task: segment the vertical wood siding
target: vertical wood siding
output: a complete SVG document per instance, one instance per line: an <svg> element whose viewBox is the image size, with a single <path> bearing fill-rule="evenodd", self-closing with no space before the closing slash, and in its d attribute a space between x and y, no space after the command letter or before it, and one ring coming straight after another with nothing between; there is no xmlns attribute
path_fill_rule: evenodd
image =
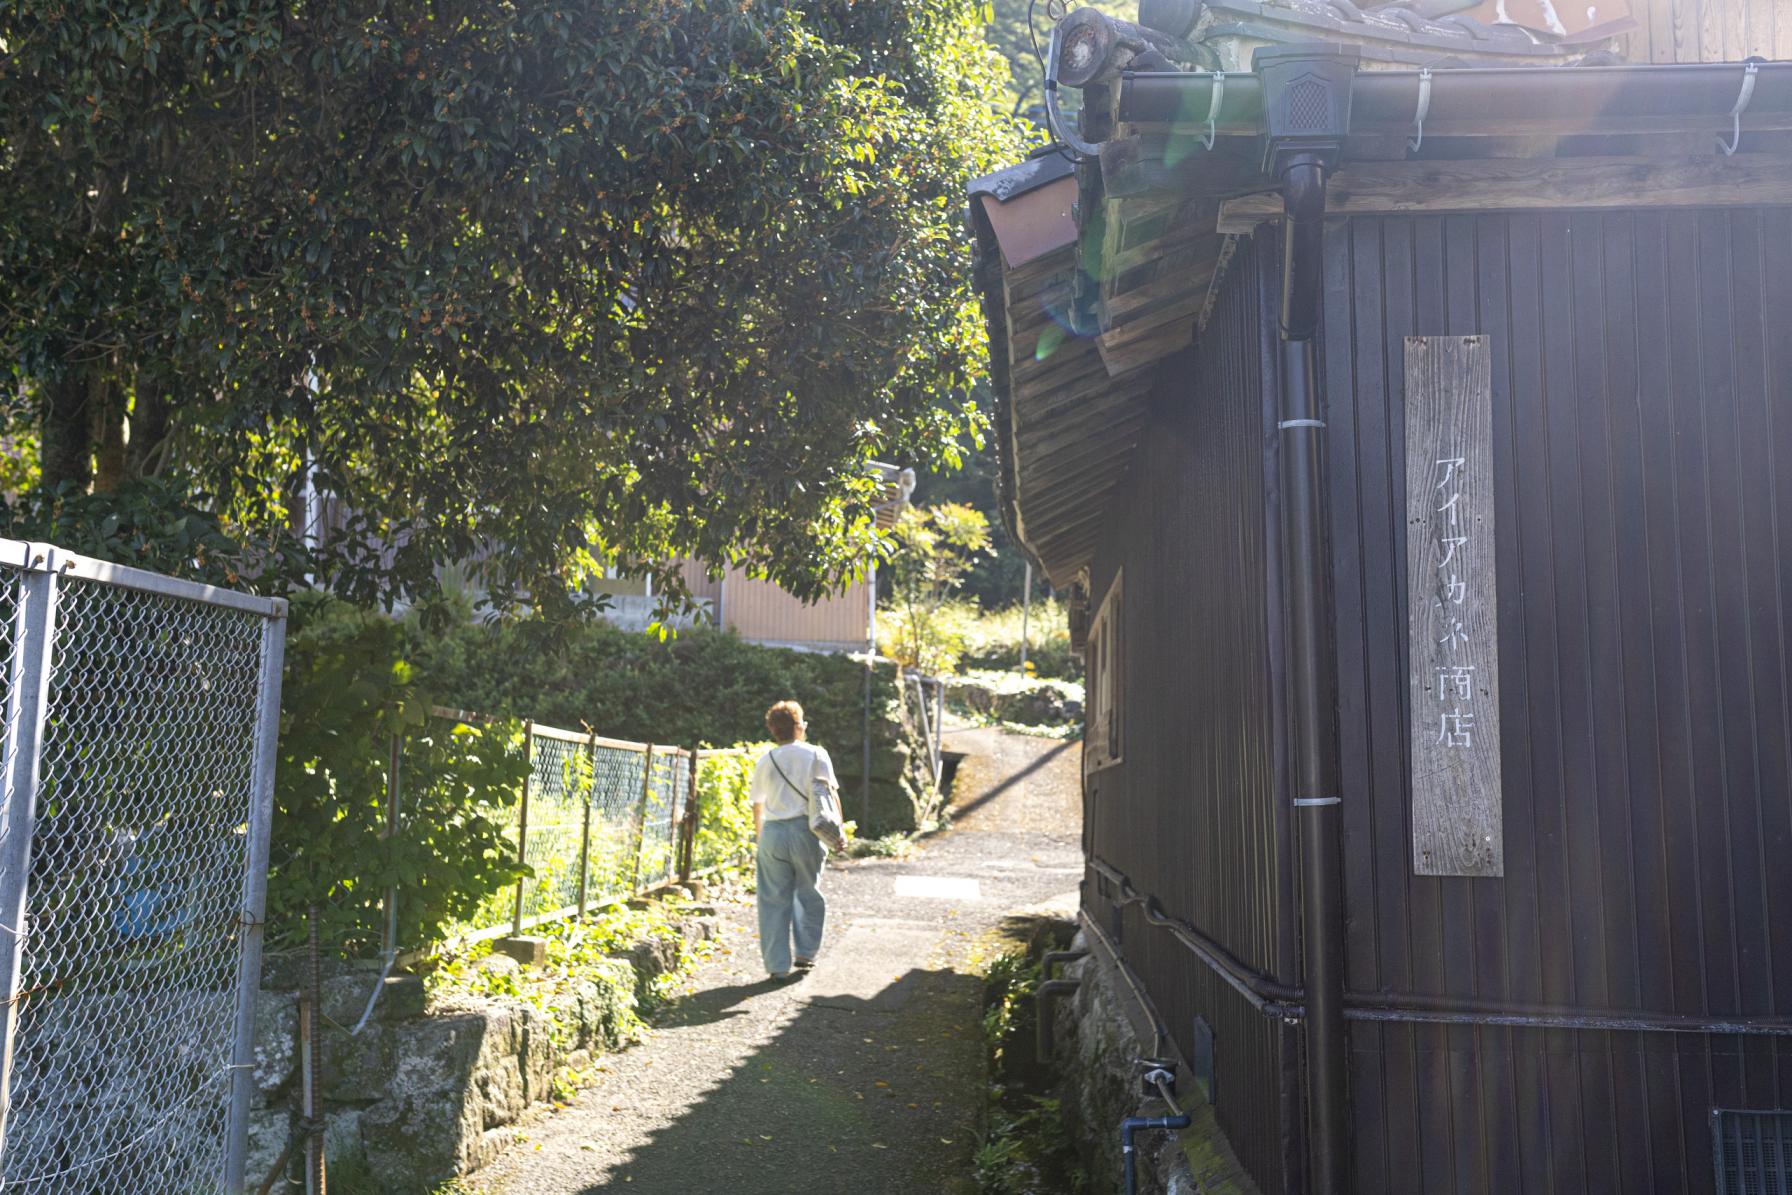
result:
<svg viewBox="0 0 1792 1195"><path fill-rule="evenodd" d="M1254 968L1290 979L1294 961L1285 790L1274 730L1273 542L1263 495L1276 485L1265 455L1273 423L1263 384L1269 328L1256 260L1236 264L1201 350L1185 352L1163 366L1129 483L1115 503L1092 579L1093 600L1100 603L1121 567L1123 762L1091 774L1086 786L1086 846L1156 897L1163 912L1194 924ZM1184 1056L1192 1056L1194 1018L1203 1015L1215 1031L1218 1077L1217 1115L1242 1161L1269 1193L1286 1190L1284 1134L1299 1132L1280 1104L1285 1029L1252 1008L1132 904L1118 922L1122 952L1144 981ZM1085 906L1104 928L1114 928L1112 892L1093 872L1085 885Z"/></svg>
<svg viewBox="0 0 1792 1195"><path fill-rule="evenodd" d="M1753 55L1772 60L1792 59L1792 5L1783 0L1629 0L1630 14L1639 26L1625 38L1625 56L1629 61L1642 63L1709 62L1739 62Z"/></svg>
<svg viewBox="0 0 1792 1195"><path fill-rule="evenodd" d="M1778 463L1792 460L1792 212L1780 210L1358 218L1328 232L1325 342L1343 756L1349 986L1354 992L1440 994L1496 1001L1731 1017L1792 1014L1792 490ZM1712 1192L1714 1184L1707 1116L1711 1107L1792 1107L1792 1046L1764 1037L1599 1033L1352 1023L1352 1084L1358 1189L1371 1192ZM1504 879L1415 877L1409 863L1401 341L1411 334L1492 337L1506 869Z"/></svg>

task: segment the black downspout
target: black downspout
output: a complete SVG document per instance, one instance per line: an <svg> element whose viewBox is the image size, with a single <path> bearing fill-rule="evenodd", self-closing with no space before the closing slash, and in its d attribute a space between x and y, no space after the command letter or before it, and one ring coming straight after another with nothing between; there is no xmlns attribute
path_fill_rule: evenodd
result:
<svg viewBox="0 0 1792 1195"><path fill-rule="evenodd" d="M1315 347L1322 301L1322 252L1326 178L1348 129L1356 54L1341 47L1287 47L1259 49L1252 65L1263 83L1269 139L1266 160L1284 196L1284 235L1278 421L1288 635L1288 720L1290 780L1299 845L1302 969L1307 1008L1306 1052L1311 1191L1318 1195L1340 1195L1350 1190L1346 1030L1344 1018L1344 927L1340 859L1340 775L1336 718L1337 687L1324 459L1325 408L1317 375Z"/></svg>

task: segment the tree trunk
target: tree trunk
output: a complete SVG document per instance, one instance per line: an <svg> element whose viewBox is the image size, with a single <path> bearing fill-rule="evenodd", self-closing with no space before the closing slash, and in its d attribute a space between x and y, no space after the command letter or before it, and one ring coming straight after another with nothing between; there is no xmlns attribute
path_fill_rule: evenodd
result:
<svg viewBox="0 0 1792 1195"><path fill-rule="evenodd" d="M162 450L169 435L172 411L166 392L158 385L139 379L129 421L130 434L125 463L128 476L133 480L151 476L166 467L166 452Z"/></svg>
<svg viewBox="0 0 1792 1195"><path fill-rule="evenodd" d="M92 382L89 405L93 420L92 436L95 448L95 473L93 489L97 493L116 493L128 481L125 430L125 399L122 386L112 376L96 371Z"/></svg>
<svg viewBox="0 0 1792 1195"><path fill-rule="evenodd" d="M53 490L66 481L83 493L92 482L92 420L89 407L92 366L85 369L71 367L66 373L44 384L41 418L41 483L45 490Z"/></svg>

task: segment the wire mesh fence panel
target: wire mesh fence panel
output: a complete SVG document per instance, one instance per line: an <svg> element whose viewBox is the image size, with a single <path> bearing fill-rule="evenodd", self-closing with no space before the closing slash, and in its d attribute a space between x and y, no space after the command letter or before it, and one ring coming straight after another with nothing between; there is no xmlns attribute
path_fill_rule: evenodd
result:
<svg viewBox="0 0 1792 1195"><path fill-rule="evenodd" d="M467 922L454 927L453 936L469 935L481 932L492 931L512 925L516 903L516 887L507 886L488 896L481 902L477 911ZM500 826L504 839L508 842L507 857L514 858L520 830L521 801L513 801L500 809L493 811L490 815Z"/></svg>
<svg viewBox="0 0 1792 1195"><path fill-rule="evenodd" d="M595 902L629 895L634 881L636 856L641 836L641 817L645 753L643 749L599 744L594 749L594 781L591 791L592 808L589 859L588 900Z"/></svg>
<svg viewBox="0 0 1792 1195"><path fill-rule="evenodd" d="M73 575L54 583L54 624L36 757L35 815L24 882L24 920L12 1020L12 1064L0 1161L0 1185L10 1190L78 1195L103 1192L186 1193L222 1189L231 1148L233 1075L249 1007L242 986L252 971L245 917L259 915L259 883L245 884L246 872L265 863L268 792L260 765L272 739L264 735L268 614ZM14 576L0 606L12 606L20 579ZM9 784L8 803L31 800Z"/></svg>
<svg viewBox="0 0 1792 1195"><path fill-rule="evenodd" d="M644 889L677 878L678 824L684 810L689 781L689 759L686 753L673 749L667 749L653 756L652 777L643 806L643 826L635 887Z"/></svg>
<svg viewBox="0 0 1792 1195"><path fill-rule="evenodd" d="M750 858L752 850L752 817L749 802L749 781L756 763L756 755L742 750L705 751L698 759L698 805L691 867L695 873L736 865Z"/></svg>
<svg viewBox="0 0 1792 1195"><path fill-rule="evenodd" d="M592 766L586 738L535 727L531 740L531 762L524 861L534 872L523 884L522 916L529 919L577 908L585 805L591 792Z"/></svg>
<svg viewBox="0 0 1792 1195"><path fill-rule="evenodd" d="M443 940L461 942L500 935L519 922L526 927L567 917L678 879L689 865L693 870L740 864L750 853L751 818L743 788L752 760L733 749L700 755L679 747L655 747L531 724L528 798L498 814L510 852L532 870L519 886L512 886L487 898L472 919L454 924ZM715 783L716 816L709 823L698 817L696 837L689 843L693 767L700 758L705 766L725 762L728 773ZM485 722L491 720L463 711L437 711L442 715Z"/></svg>
<svg viewBox="0 0 1792 1195"><path fill-rule="evenodd" d="M15 624L19 613L21 574L16 568L0 567L0 710L10 710L12 705L12 690L15 668ZM0 776L11 764L10 719L0 719Z"/></svg>

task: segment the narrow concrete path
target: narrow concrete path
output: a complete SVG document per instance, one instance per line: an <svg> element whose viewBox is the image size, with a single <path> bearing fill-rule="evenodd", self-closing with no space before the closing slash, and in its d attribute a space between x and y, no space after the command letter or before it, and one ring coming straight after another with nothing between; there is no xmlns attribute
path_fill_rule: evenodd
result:
<svg viewBox="0 0 1792 1195"><path fill-rule="evenodd" d="M906 860L863 860L829 867L822 886L829 901L829 927L820 963L808 979L782 984L768 982L760 966L749 898L722 904L723 947L692 976L693 993L662 1014L648 1042L604 1059L596 1082L566 1107L517 1132L512 1147L468 1183L476 1190L513 1195L609 1191L799 1195L975 1191L971 1170L984 1100L981 986L975 974L975 945L1019 911L1048 903L1071 909L1081 867L1075 816L1063 773L1078 767L1078 745L995 734L983 753L994 769L962 773L955 808L978 801L961 827L933 839Z"/></svg>

